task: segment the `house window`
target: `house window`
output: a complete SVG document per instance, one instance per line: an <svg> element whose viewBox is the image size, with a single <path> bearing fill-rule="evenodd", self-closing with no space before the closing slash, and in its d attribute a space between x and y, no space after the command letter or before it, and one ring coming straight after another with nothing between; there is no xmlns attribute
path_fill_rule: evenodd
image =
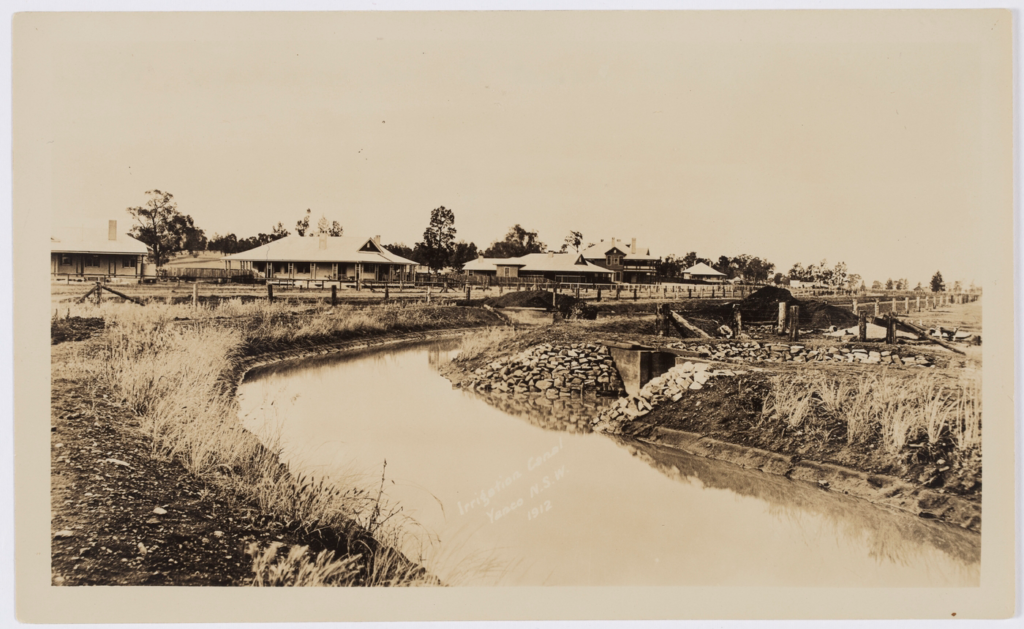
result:
<svg viewBox="0 0 1024 629"><path fill-rule="evenodd" d="M504 277L510 277L510 268L508 267L504 267L503 270Z"/></svg>
<svg viewBox="0 0 1024 629"><path fill-rule="evenodd" d="M301 274L310 274L310 263L306 262L307 263L303 263L299 263L293 264L295 272Z"/></svg>
<svg viewBox="0 0 1024 629"><path fill-rule="evenodd" d="M135 268L136 264L135 256L124 256L122 262L123 268Z"/></svg>
<svg viewBox="0 0 1024 629"><path fill-rule="evenodd" d="M69 254L62 254L60 264L63 266L69 266L72 264L71 257Z"/></svg>
<svg viewBox="0 0 1024 629"><path fill-rule="evenodd" d="M89 258L89 262L88 266L93 267L100 267L100 255L90 255Z"/></svg>

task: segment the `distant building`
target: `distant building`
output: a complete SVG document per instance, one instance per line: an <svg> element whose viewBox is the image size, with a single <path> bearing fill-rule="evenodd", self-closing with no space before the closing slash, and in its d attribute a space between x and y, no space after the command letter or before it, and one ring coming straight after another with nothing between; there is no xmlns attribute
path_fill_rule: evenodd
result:
<svg viewBox="0 0 1024 629"><path fill-rule="evenodd" d="M589 262L607 269L611 272L613 281L635 284L653 283L656 279L657 273L656 265L660 261L660 257L652 255L649 248L637 246L636 238L632 238L629 246L621 239L610 238L607 241L603 240L586 248L582 252L583 257Z"/></svg>
<svg viewBox="0 0 1024 629"><path fill-rule="evenodd" d="M319 236L309 237L291 235L253 249L223 257L226 268L251 269L257 278L276 279L330 281L394 281L412 279L417 263L392 253L381 245L379 235L372 238Z"/></svg>
<svg viewBox="0 0 1024 629"><path fill-rule="evenodd" d="M612 271L589 262L580 254L548 252L549 253L534 253L512 258L479 258L464 265L463 270L472 275L488 275L495 276L499 279L541 279L566 283L605 283L611 281Z"/></svg>
<svg viewBox="0 0 1024 629"><path fill-rule="evenodd" d="M118 233L117 220L109 220L106 235L101 228L69 228L51 238L51 278L56 279L66 279L141 278L144 271L144 261L150 250L145 244L127 235Z"/></svg>
<svg viewBox="0 0 1024 629"><path fill-rule="evenodd" d="M486 258L481 255L477 259L464 263L462 271L470 275L491 276L497 276L497 271L496 265L508 259L502 258Z"/></svg>
<svg viewBox="0 0 1024 629"><path fill-rule="evenodd" d="M727 276L704 263L699 263L681 272L684 280L700 280L714 282L721 282L727 279Z"/></svg>

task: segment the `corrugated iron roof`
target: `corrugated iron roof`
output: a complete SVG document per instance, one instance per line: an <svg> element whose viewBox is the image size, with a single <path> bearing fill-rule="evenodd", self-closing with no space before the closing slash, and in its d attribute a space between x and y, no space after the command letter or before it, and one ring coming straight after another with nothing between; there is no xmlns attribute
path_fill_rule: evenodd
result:
<svg viewBox="0 0 1024 629"><path fill-rule="evenodd" d="M98 227L68 227L51 236L51 253L81 253L106 254L145 255L149 253L148 247L138 240L126 234L116 233L116 240L110 240L107 225L102 228Z"/></svg>
<svg viewBox="0 0 1024 629"><path fill-rule="evenodd" d="M366 238L343 236L338 237L324 236L303 237L296 235L290 235L283 238L247 251L226 256L223 260L240 261L300 262L333 263L368 263L414 265L418 263L397 255L374 242L373 238ZM320 248L323 240L324 246Z"/></svg>
<svg viewBox="0 0 1024 629"><path fill-rule="evenodd" d="M704 263L699 263L683 271L684 274L711 276L725 276L725 274L718 271Z"/></svg>

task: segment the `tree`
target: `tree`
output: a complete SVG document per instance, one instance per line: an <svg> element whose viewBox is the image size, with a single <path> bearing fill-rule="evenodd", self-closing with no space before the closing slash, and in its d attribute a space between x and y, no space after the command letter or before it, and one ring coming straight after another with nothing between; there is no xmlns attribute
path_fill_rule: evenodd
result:
<svg viewBox="0 0 1024 629"><path fill-rule="evenodd" d="M932 292L941 292L945 290L945 285L940 271L936 271L930 282Z"/></svg>
<svg viewBox="0 0 1024 629"><path fill-rule="evenodd" d="M829 278L829 283L833 289L840 289L847 285L851 277L845 262L840 261L835 264L831 270Z"/></svg>
<svg viewBox="0 0 1024 629"><path fill-rule="evenodd" d="M656 262L655 267L657 276L663 278L674 278L679 276L684 267L681 264L680 260L676 258L672 253Z"/></svg>
<svg viewBox="0 0 1024 629"><path fill-rule="evenodd" d="M136 223L128 233L148 246L150 250L150 259L159 267L166 263L172 255L187 249L192 251L199 250L201 244L205 246L206 238L202 230L195 226L192 217L180 213L171 193L155 189L145 192L151 198L142 206L126 208Z"/></svg>
<svg viewBox="0 0 1024 629"><path fill-rule="evenodd" d="M329 222L323 214L318 221L315 228L311 228L311 209L307 208L305 216L301 220L297 221L295 231L301 237L331 236L334 237L343 236L343 227L336 221Z"/></svg>
<svg viewBox="0 0 1024 629"><path fill-rule="evenodd" d="M862 285L862 277L858 274L847 274L846 281L851 291L856 290Z"/></svg>
<svg viewBox="0 0 1024 629"><path fill-rule="evenodd" d="M779 285L783 283L783 279L784 277L782 273L778 272L774 274L773 282L775 285Z"/></svg>
<svg viewBox="0 0 1024 629"><path fill-rule="evenodd" d="M872 290L880 290L884 287L883 286L878 280L875 280L872 285Z"/></svg>
<svg viewBox="0 0 1024 629"><path fill-rule="evenodd" d="M420 252L417 250L402 243L396 243L394 244L384 246L385 249L401 257L411 260L420 264L424 263L420 256Z"/></svg>
<svg viewBox="0 0 1024 629"><path fill-rule="evenodd" d="M319 220L317 226L317 233L314 235L324 235L334 237L338 237L343 236L343 227L336 221L331 221L329 224L327 218L323 216Z"/></svg>
<svg viewBox="0 0 1024 629"><path fill-rule="evenodd" d="M922 292L925 290L924 289L921 282L918 282L918 283L914 290L916 292Z"/></svg>
<svg viewBox="0 0 1024 629"><path fill-rule="evenodd" d="M538 239L537 231L529 231L517 224L511 227L503 240L494 242L484 253L484 257L503 258L517 257L531 253L541 253L546 249L546 245Z"/></svg>
<svg viewBox="0 0 1024 629"><path fill-rule="evenodd" d="M685 270L690 268L697 264L698 257L696 252L689 252L682 258L681 263L682 269Z"/></svg>
<svg viewBox="0 0 1024 629"><path fill-rule="evenodd" d="M562 252L566 252L571 246L578 254L582 240L582 233L574 230L569 232L569 234L565 239L561 249Z"/></svg>
<svg viewBox="0 0 1024 629"><path fill-rule="evenodd" d="M961 293L963 290L961 281L957 280L956 282L955 280L952 290L952 292L957 293Z"/></svg>
<svg viewBox="0 0 1024 629"><path fill-rule="evenodd" d="M885 289L888 290L893 290L894 288L894 284L893 280L890 278L886 281L885 285Z"/></svg>
<svg viewBox="0 0 1024 629"><path fill-rule="evenodd" d="M311 209L307 208L305 216L301 220L297 221L296 225L295 230L298 236L303 237L305 236L310 227Z"/></svg>
<svg viewBox="0 0 1024 629"><path fill-rule="evenodd" d="M425 262L435 273L449 265L454 251L454 241L456 230L454 226L455 216L451 209L441 206L431 211L430 222L424 232L423 241L417 244L417 248L421 250Z"/></svg>
<svg viewBox="0 0 1024 629"><path fill-rule="evenodd" d="M712 265L714 269L725 275L727 279L732 279L735 273L732 267L732 259L727 256L721 255L716 263Z"/></svg>
<svg viewBox="0 0 1024 629"><path fill-rule="evenodd" d="M473 242L467 243L463 240L455 244L449 265L460 270L467 263L479 257L477 246Z"/></svg>

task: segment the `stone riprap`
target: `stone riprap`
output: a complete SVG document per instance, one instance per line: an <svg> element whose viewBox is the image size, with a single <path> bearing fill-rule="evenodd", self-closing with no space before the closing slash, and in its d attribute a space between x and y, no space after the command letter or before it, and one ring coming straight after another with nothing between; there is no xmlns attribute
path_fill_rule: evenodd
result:
<svg viewBox="0 0 1024 629"><path fill-rule="evenodd" d="M526 394L506 394L498 392L487 392L467 391L466 394L480 398L492 406L508 414L519 418L531 424L547 430L586 434L592 432L592 421L599 410L612 404L614 400L593 393L581 396L550 398L538 392Z"/></svg>
<svg viewBox="0 0 1024 629"><path fill-rule="evenodd" d="M761 343L754 341L695 345L677 343L669 346L695 352L698 356L715 360L753 363L762 362L821 362L871 364L928 367L934 366L929 358L922 356L901 355L894 351L843 347L822 347L814 348L799 344L777 343Z"/></svg>
<svg viewBox="0 0 1024 629"><path fill-rule="evenodd" d="M545 343L524 351L512 357L504 357L475 370L465 388L477 391L497 391L513 394L540 393L548 399L567 398L575 394L595 392L617 395L625 390L607 346L588 343L574 343L566 345L556 345Z"/></svg>
<svg viewBox="0 0 1024 629"><path fill-rule="evenodd" d="M639 391L638 395L621 398L594 419L594 430L600 432L619 433L623 424L644 416L665 402L676 402L689 392L712 386L713 379L734 376L741 372L713 368L706 363L686 361L677 365L661 375L652 379Z"/></svg>

